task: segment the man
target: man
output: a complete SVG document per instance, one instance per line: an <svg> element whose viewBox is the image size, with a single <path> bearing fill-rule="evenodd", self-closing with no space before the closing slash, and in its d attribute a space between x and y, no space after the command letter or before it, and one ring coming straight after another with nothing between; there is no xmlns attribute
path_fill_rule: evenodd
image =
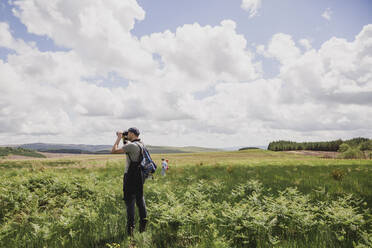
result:
<svg viewBox="0 0 372 248"><path fill-rule="evenodd" d="M146 220L147 214L145 202L143 194L143 185L144 181L142 171L140 165L142 158L142 154L141 149L144 145L139 138L140 133L138 129L134 127L128 129L128 138L129 142L125 143L122 148L118 148L119 143L123 136L123 132L117 132L117 138L115 144L113 145L111 153L115 154L122 153L126 153L126 163L124 173L123 182L123 186L124 200L126 204L127 212L127 234L132 237L135 226L134 222L135 212L135 204L136 202L139 211L140 219L140 224L139 228L140 232L144 232L146 227L147 219Z"/></svg>

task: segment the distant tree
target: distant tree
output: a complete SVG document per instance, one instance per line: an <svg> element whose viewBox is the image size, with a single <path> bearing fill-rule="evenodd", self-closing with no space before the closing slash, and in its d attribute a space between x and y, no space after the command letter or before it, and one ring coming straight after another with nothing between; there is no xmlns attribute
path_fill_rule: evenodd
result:
<svg viewBox="0 0 372 248"><path fill-rule="evenodd" d="M365 142L369 141L369 139L368 138L358 137L356 138L355 138L348 140L344 141L344 143L346 143L352 147L356 147L362 143Z"/></svg>
<svg viewBox="0 0 372 248"><path fill-rule="evenodd" d="M356 148L363 143L363 149L370 150L368 142L372 142L370 139L366 138L359 137L348 140L344 141L340 139L332 141L316 142L300 142L286 141L282 140L270 142L269 147L268 145L268 150L277 151L300 150L304 150L327 151L339 151L341 144L347 144L349 147Z"/></svg>
<svg viewBox="0 0 372 248"><path fill-rule="evenodd" d="M244 148L240 148L239 151L248 150L259 149L261 148L253 147L242 147Z"/></svg>
<svg viewBox="0 0 372 248"><path fill-rule="evenodd" d="M372 140L367 140L369 141L365 141L361 143L360 142L359 149L362 151L372 150Z"/></svg>

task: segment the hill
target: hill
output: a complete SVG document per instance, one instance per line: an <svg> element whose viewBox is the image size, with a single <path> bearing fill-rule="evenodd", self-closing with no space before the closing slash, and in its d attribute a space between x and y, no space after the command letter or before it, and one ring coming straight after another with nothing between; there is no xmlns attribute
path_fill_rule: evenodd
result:
<svg viewBox="0 0 372 248"><path fill-rule="evenodd" d="M9 155L17 155L31 157L36 157L41 158L45 157L44 155L29 149L22 148L6 147L0 147L0 157L5 157Z"/></svg>
<svg viewBox="0 0 372 248"><path fill-rule="evenodd" d="M111 146L107 145L95 145L75 144L63 144L43 143L32 143L28 144L25 144L19 145L19 147L34 150L45 152L55 152L61 150L63 154L67 152L67 150L76 151L82 151L80 152L76 152L79 153L86 152L86 153L99 151L102 150L111 150Z"/></svg>
<svg viewBox="0 0 372 248"><path fill-rule="evenodd" d="M62 144L40 143L32 143L30 144L25 144L18 146L21 148L29 149L38 151L42 152L63 153L89 154L109 154L111 150L112 146L110 145L97 145L75 144ZM155 154L170 153L180 153L211 152L222 151L219 149L207 148L190 146L186 147L157 146L148 145L147 147L150 152Z"/></svg>

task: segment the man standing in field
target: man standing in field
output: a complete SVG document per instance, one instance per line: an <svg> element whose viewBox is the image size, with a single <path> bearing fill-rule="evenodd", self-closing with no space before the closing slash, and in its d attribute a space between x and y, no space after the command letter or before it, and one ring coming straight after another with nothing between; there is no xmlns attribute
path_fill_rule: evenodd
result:
<svg viewBox="0 0 372 248"><path fill-rule="evenodd" d="M141 146L143 149L144 145L140 140L139 135L140 133L138 129L133 127L128 129L128 142L124 144L122 148L118 148L119 143L123 136L123 132L117 132L117 138L115 144L113 145L111 153L115 154L124 153L126 154L126 164L124 172L123 182L123 186L124 200L126 204L127 212L127 234L132 237L135 226L134 222L135 216L135 204L136 202L139 211L140 219L140 224L139 228L140 232L144 232L146 227L147 219L146 220L147 214L145 202L143 194L143 188L144 180L142 172L140 165L142 158Z"/></svg>

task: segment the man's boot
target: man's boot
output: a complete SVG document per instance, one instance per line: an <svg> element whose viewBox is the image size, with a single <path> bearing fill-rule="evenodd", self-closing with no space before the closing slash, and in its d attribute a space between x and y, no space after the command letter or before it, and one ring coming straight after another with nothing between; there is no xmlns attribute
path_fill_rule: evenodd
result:
<svg viewBox="0 0 372 248"><path fill-rule="evenodd" d="M139 229L140 233L144 232L146 228L147 220L145 219L141 220L140 219L140 224Z"/></svg>

